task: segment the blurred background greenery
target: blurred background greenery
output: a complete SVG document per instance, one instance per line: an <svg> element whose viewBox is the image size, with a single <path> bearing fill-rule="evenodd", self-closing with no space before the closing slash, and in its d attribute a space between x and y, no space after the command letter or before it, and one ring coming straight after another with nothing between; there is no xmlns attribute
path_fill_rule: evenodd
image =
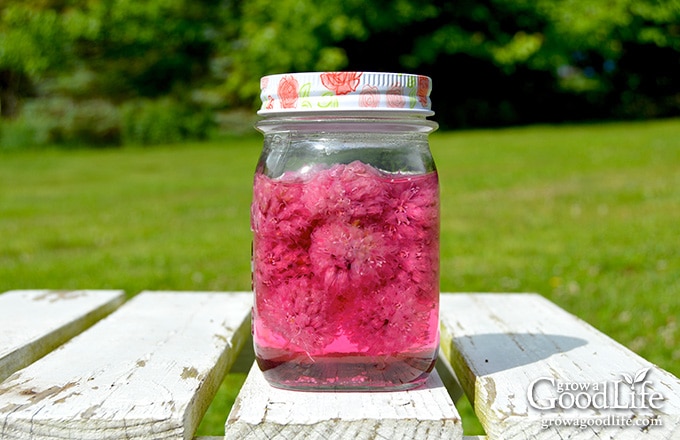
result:
<svg viewBox="0 0 680 440"><path fill-rule="evenodd" d="M250 128L250 117L257 105L260 77L265 74L313 70L365 70L411 72L429 75L434 79L433 103L443 128L453 128L583 120L655 118L680 115L680 0L370 0L28 0L0 0L0 144L4 149L33 145L89 145L153 144L204 138Z"/></svg>

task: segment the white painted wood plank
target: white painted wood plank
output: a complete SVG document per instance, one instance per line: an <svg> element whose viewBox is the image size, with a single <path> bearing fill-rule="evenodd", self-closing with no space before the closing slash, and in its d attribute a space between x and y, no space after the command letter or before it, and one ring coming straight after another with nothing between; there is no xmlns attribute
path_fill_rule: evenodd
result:
<svg viewBox="0 0 680 440"><path fill-rule="evenodd" d="M459 415L436 371L432 373L426 384L413 390L392 392L321 392L284 390L271 387L267 382L257 366L253 365L227 420L225 428L225 438L231 440L282 438L287 439L388 439L418 440L423 439L462 439L462 427Z"/></svg>
<svg viewBox="0 0 680 440"><path fill-rule="evenodd" d="M670 439L680 439L680 380L669 373L645 360L586 323L539 296L532 294L443 294L441 300L442 347L444 354L450 361L490 440L499 439ZM625 374L634 379L637 373L646 373L632 389L624 382ZM659 408L653 408L648 397L643 396L643 388L647 394L657 393L663 397L663 401L655 401ZM589 387L585 392L564 390L571 384ZM572 398L583 392L588 395L579 396L581 408L574 407ZM631 408L631 397L637 396L637 408ZM550 398L563 398L550 408ZM642 424L662 424L645 428ZM578 427L564 425L578 423ZM625 406L617 410L612 406Z"/></svg>
<svg viewBox="0 0 680 440"><path fill-rule="evenodd" d="M129 301L115 312L66 344L28 367L15 373L0 385L0 436L3 440L24 439L76 439L89 440L120 439L191 439L196 427L239 349L250 333L249 314L252 301L250 293L144 292Z"/></svg>
<svg viewBox="0 0 680 440"><path fill-rule="evenodd" d="M119 290L14 290L0 295L0 382L16 371L28 365L87 328L117 308L124 300L124 292Z"/></svg>

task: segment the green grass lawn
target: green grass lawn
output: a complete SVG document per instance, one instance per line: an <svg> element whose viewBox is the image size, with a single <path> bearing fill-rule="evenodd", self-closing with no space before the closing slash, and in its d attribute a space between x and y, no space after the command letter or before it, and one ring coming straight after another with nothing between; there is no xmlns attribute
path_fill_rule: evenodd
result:
<svg viewBox="0 0 680 440"><path fill-rule="evenodd" d="M441 283L443 291L538 292L677 376L680 370L680 120L434 133L430 141L439 168L442 191L442 240ZM0 291L25 288L122 288L131 295L142 290L248 290L250 286L250 248L249 209L252 175L262 140L255 136L218 142L137 149L20 151L0 153ZM201 434L218 434L223 428L224 416L244 375L230 374L201 428ZM473 434L480 428L474 424L466 424L466 433ZM463 407L464 421L470 407Z"/></svg>

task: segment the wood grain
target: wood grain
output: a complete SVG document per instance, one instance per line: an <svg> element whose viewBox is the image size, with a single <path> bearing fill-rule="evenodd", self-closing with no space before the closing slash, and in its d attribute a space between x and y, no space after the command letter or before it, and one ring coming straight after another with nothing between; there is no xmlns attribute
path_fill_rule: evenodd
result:
<svg viewBox="0 0 680 440"><path fill-rule="evenodd" d="M497 439L640 439L680 439L680 380L664 370L650 363L591 326L538 295L530 294L443 294L441 304L442 350L452 366L490 440ZM622 397L615 403L612 391L617 386L623 397L627 389L624 377L646 372L647 392L656 392L664 397L658 410L647 404L637 404L640 408L628 408L630 401ZM581 384L592 387L586 392L593 396L596 383L601 390L608 385L608 396L586 406L589 397L581 395L581 408L576 407L567 396L553 408L548 409L550 398L558 398L566 392L557 390L560 384ZM634 388L640 394L641 381ZM626 409L613 409L620 404ZM657 424L662 426L643 426Z"/></svg>
<svg viewBox="0 0 680 440"><path fill-rule="evenodd" d="M16 371L37 360L114 310L124 302L124 292L119 290L14 290L0 295L0 382Z"/></svg>
<svg viewBox="0 0 680 440"><path fill-rule="evenodd" d="M432 373L426 384L413 390L389 392L327 392L291 391L274 388L267 383L258 367L254 364L228 418L225 429L225 438L235 440L281 438L320 439L402 439L406 440L435 439L462 439L462 427L459 415L436 371Z"/></svg>
<svg viewBox="0 0 680 440"><path fill-rule="evenodd" d="M15 373L0 385L0 439L76 439L87 440L122 439L190 439L224 376L250 332L251 295L247 293L236 294L187 292L146 292L138 295L115 312L60 348L31 365Z"/></svg>

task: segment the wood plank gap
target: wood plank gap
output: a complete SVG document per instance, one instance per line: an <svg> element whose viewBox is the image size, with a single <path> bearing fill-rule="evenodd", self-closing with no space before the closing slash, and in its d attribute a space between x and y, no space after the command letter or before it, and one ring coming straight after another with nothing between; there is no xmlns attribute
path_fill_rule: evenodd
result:
<svg viewBox="0 0 680 440"><path fill-rule="evenodd" d="M0 383L12 374L35 361L86 329L115 310L124 302L125 296L123 290L13 290L0 295Z"/></svg>
<svg viewBox="0 0 680 440"><path fill-rule="evenodd" d="M174 292L141 292L116 311L55 351L9 377L0 387L0 437L4 440L45 440L49 439L104 440L192 439L196 428L227 371L250 332L250 311L253 297L247 293Z"/></svg>

